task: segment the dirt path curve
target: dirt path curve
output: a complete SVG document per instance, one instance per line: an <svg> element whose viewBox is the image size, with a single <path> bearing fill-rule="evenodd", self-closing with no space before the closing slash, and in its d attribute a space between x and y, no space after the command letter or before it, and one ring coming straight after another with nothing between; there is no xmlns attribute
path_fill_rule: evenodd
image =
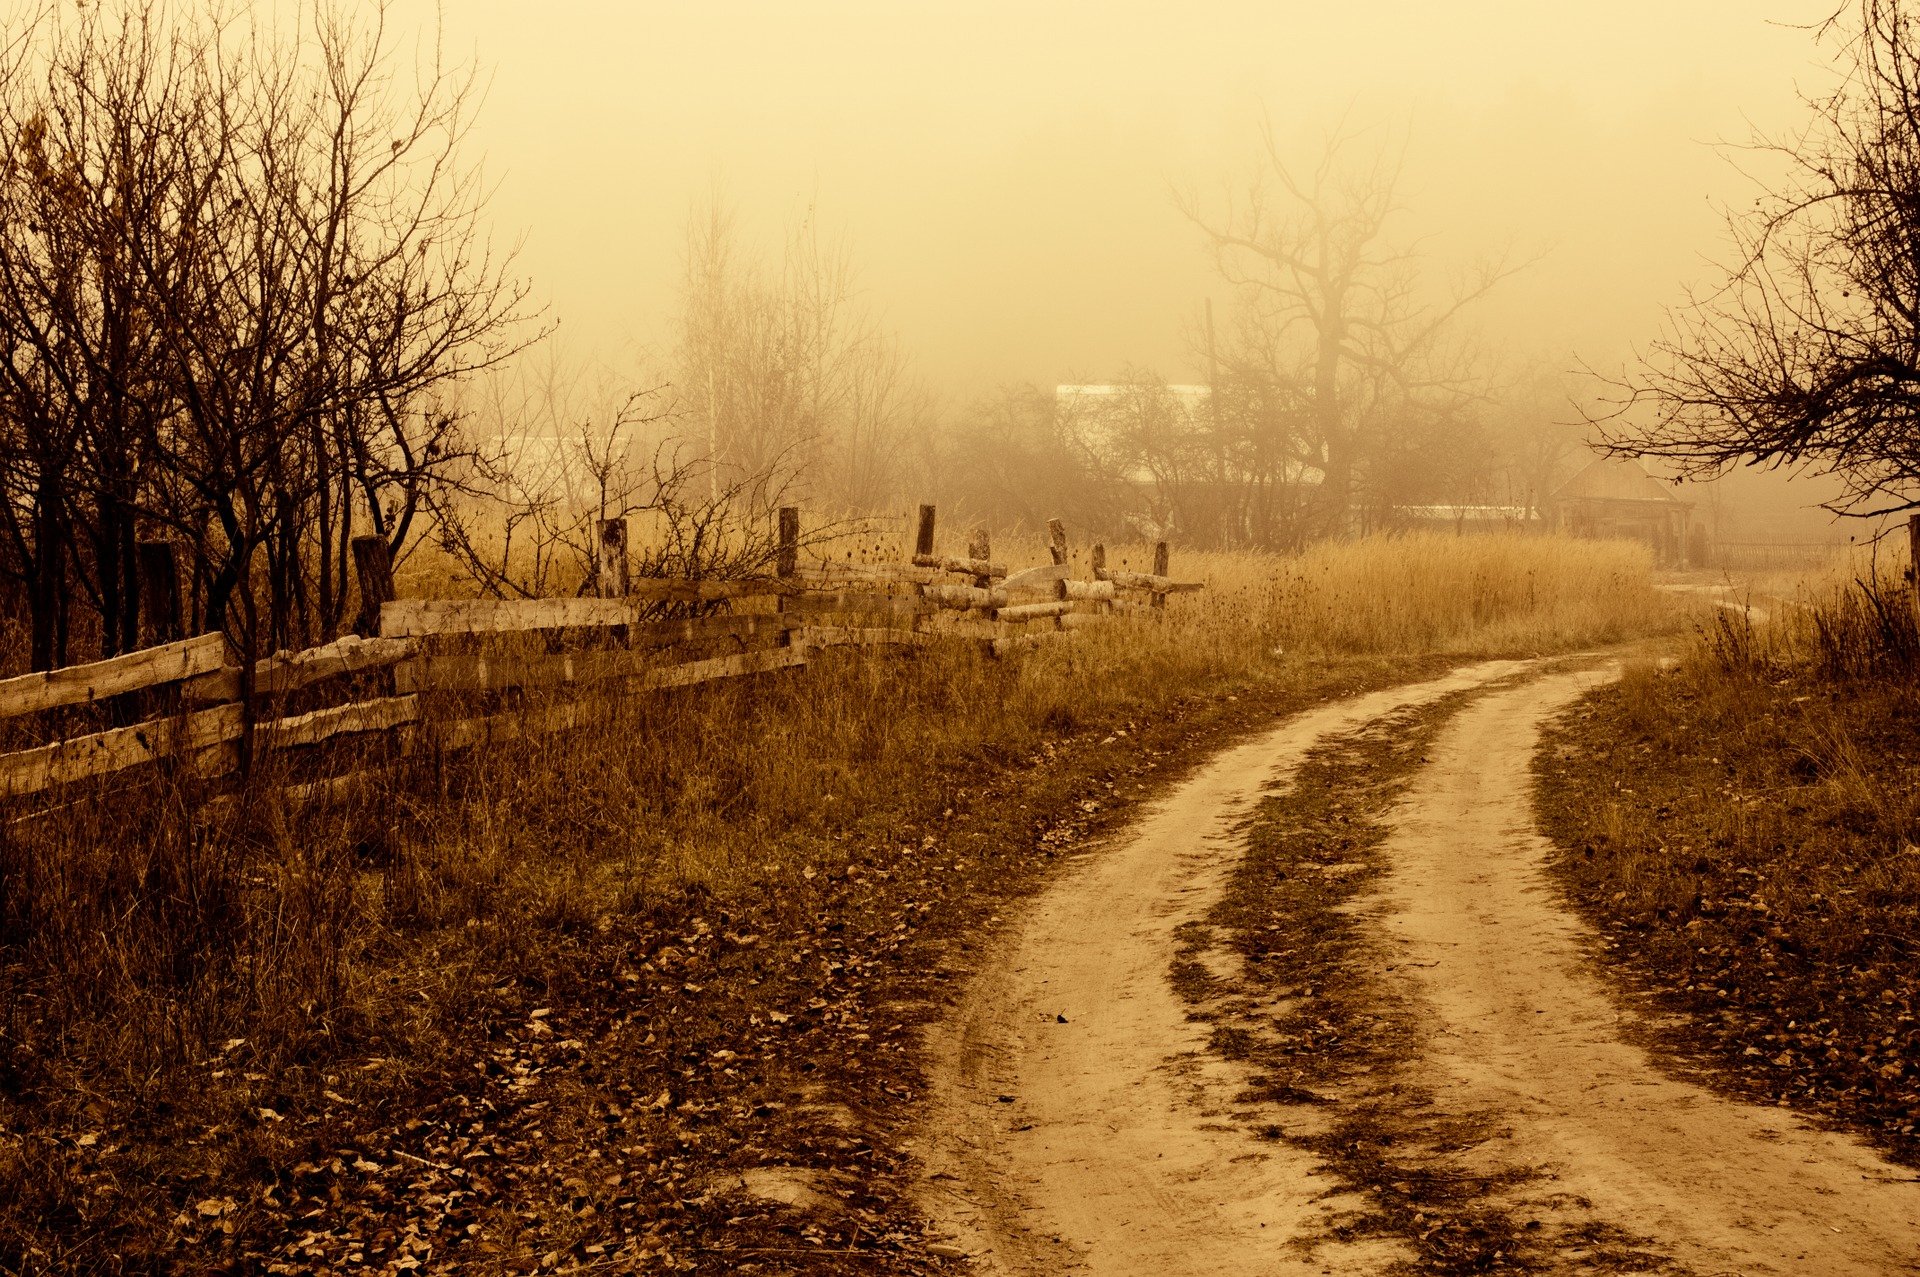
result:
<svg viewBox="0 0 1920 1277"><path fill-rule="evenodd" d="M1198 1274L1376 1273L1407 1257L1392 1244L1336 1241L1328 1226L1354 1204L1302 1148L1253 1134L1296 1113L1237 1108L1240 1075L1206 1051L1205 1033L1168 983L1181 928L1204 918L1241 851L1235 824L1256 795L1285 776L1314 744L1391 712L1524 672L1518 663L1488 663L1434 682L1361 697L1300 715L1211 761L1116 840L1094 851L1030 907L934 1042L936 1058L923 1156L927 1205L985 1271ZM1621 1013L1589 969L1591 936L1551 894L1530 809L1529 762L1541 721L1599 676L1553 674L1475 699L1442 730L1424 767L1390 816L1389 871L1364 912L1392 952L1389 977L1422 1013L1427 1046L1400 1068L1429 1089L1438 1110L1487 1117L1485 1142L1449 1156L1462 1170L1531 1167L1539 1176L1513 1190L1515 1207L1560 1211L1648 1239L1647 1248L1697 1273L1883 1274L1920 1271L1920 1184L1849 1138L1812 1129L1783 1110L1749 1107L1667 1074L1625 1036ZM1549 1265L1581 1271L1576 1252Z"/></svg>
<svg viewBox="0 0 1920 1277"><path fill-rule="evenodd" d="M1397 963L1430 1015L1424 1079L1443 1110L1497 1112L1501 1131L1473 1155L1543 1169L1552 1192L1585 1198L1597 1218L1651 1239L1652 1247L1699 1273L1883 1274L1920 1271L1920 1183L1849 1138L1813 1129L1783 1110L1742 1104L1661 1072L1643 1049L1622 1038L1621 1013L1589 969L1592 934L1562 909L1543 876L1546 845L1533 828L1528 767L1541 722L1594 682L1593 674L1561 674L1493 693L1465 707L1442 731L1424 768L1393 814L1382 924L1403 951Z"/></svg>
<svg viewBox="0 0 1920 1277"><path fill-rule="evenodd" d="M929 1134L920 1156L929 1173L928 1205L987 1270L1047 1274L1082 1265L1093 1272L1175 1274L1372 1272L1384 1257L1379 1251L1325 1249L1310 1261L1289 1243L1320 1237L1327 1214L1340 1205L1308 1155L1280 1142L1255 1139L1227 1113L1238 1080L1206 1055L1206 1035L1167 982L1179 928L1206 916L1240 850L1234 826L1264 789L1282 780L1315 743L1391 712L1513 675L1525 665L1493 661L1426 683L1363 696L1289 718L1268 734L1217 756L1113 844L1100 848L1035 903L989 967L977 974L958 1014L936 1040Z"/></svg>

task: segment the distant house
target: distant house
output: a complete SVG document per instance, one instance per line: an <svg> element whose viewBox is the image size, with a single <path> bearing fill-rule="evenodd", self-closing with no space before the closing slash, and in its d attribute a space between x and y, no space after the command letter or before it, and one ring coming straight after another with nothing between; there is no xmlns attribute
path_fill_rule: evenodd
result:
<svg viewBox="0 0 1920 1277"><path fill-rule="evenodd" d="M1630 459L1598 457L1550 495L1546 504L1547 519L1554 530L1582 538L1638 540L1649 544L1660 567L1679 567L1705 559L1705 530L1692 522L1693 503L1678 498L1670 486L1652 477L1638 462Z"/></svg>

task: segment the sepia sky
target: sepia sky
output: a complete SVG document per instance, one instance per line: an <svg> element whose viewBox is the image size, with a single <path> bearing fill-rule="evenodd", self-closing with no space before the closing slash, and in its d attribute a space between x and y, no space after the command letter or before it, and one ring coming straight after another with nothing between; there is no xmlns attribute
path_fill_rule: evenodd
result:
<svg viewBox="0 0 1920 1277"><path fill-rule="evenodd" d="M493 86L473 140L497 185L492 217L502 237L525 236L524 263L561 322L568 350L616 360L668 333L688 206L718 183L767 252L776 251L781 226L816 200L824 228L848 237L870 302L887 315L936 389L960 396L1003 382L1104 378L1131 364L1183 381L1195 372L1182 330L1215 283L1198 233L1174 210L1170 190L1188 187L1207 200L1251 163L1262 110L1301 158L1342 114L1409 142L1401 231L1424 240L1437 277L1503 248L1542 259L1479 312L1486 341L1513 359L1618 361L1718 245L1712 201L1748 190L1712 144L1795 119L1795 84L1818 84L1819 56L1804 23L1823 15L1831 0L1618 0L1573 6L1518 0L1179 3L787 0L780 3L461 0L444 10L449 48L489 68ZM432 0L395 0L393 22L431 24Z"/></svg>

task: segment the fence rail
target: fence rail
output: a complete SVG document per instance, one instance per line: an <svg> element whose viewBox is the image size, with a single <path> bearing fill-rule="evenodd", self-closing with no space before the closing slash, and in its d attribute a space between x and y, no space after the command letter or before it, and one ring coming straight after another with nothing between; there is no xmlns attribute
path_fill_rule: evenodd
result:
<svg viewBox="0 0 1920 1277"><path fill-rule="evenodd" d="M593 581L604 597L498 600L393 598L384 543L356 543L364 615L377 632L254 661L250 689L218 633L176 641L84 665L0 680L0 720L27 719L91 705L133 722L68 735L57 722L50 741L0 754L0 800L18 800L170 760L209 780L232 776L242 768L243 751L302 751L347 737L381 736L400 755L422 748L453 750L583 727L611 713L621 698L794 669L829 647L876 651L970 642L997 656L1072 637L1120 607L1164 607L1168 596L1203 588L1168 577L1166 544L1156 546L1155 573L1108 572L1097 544L1089 580L1071 579L1063 525L1049 522L1051 563L1017 571L992 561L988 535L975 529L964 556L936 554L934 506L922 506L911 561L896 563L800 563L798 510L780 511L779 575L741 580L627 579L624 524L608 520L599 544L618 550L622 561L597 563ZM612 695L535 704L503 703L484 713L466 713L474 696L517 701L522 693L586 688ZM340 793L359 774L350 767L293 788L303 797ZM346 687L346 700L314 705L315 690L333 682ZM575 650L498 650L528 637ZM714 609L702 615L660 618L662 607ZM286 712L296 693L310 708Z"/></svg>

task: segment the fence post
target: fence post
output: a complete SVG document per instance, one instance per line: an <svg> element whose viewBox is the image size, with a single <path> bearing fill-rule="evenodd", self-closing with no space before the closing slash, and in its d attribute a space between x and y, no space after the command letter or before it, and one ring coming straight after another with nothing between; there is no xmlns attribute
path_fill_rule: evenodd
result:
<svg viewBox="0 0 1920 1277"><path fill-rule="evenodd" d="M776 575L782 578L792 577L797 573L800 523L800 513L798 507L784 506L778 510L778 536L776 566Z"/></svg>
<svg viewBox="0 0 1920 1277"><path fill-rule="evenodd" d="M1910 559L1908 575L1912 588L1915 611L1920 614L1920 513L1910 514L1908 522Z"/></svg>
<svg viewBox="0 0 1920 1277"><path fill-rule="evenodd" d="M1106 569L1106 555L1104 543L1097 543L1091 547L1090 556L1090 579L1097 581L1103 579L1103 574Z"/></svg>
<svg viewBox="0 0 1920 1277"><path fill-rule="evenodd" d="M1155 543L1153 575L1164 578L1170 575L1170 553L1168 543L1163 540ZM1166 592L1156 590L1152 597L1152 607L1163 608L1166 602Z"/></svg>
<svg viewBox="0 0 1920 1277"><path fill-rule="evenodd" d="M629 592L629 564L627 552L627 521L623 518L600 520L598 528L597 594L603 598L624 598Z"/></svg>
<svg viewBox="0 0 1920 1277"><path fill-rule="evenodd" d="M1067 559L1067 550L1066 533L1063 522L1058 519L1048 519L1047 526L1052 562L1056 565L1066 564Z"/></svg>
<svg viewBox="0 0 1920 1277"><path fill-rule="evenodd" d="M934 554L936 506L930 504L922 504L919 508L919 516L914 557L930 556Z"/></svg>
<svg viewBox="0 0 1920 1277"><path fill-rule="evenodd" d="M154 646L174 641L182 637L181 597L177 557L178 545L170 539L141 539L136 546L141 622L141 641L144 646Z"/></svg>
<svg viewBox="0 0 1920 1277"><path fill-rule="evenodd" d="M361 601L360 611L356 623L356 631L364 637L373 637L379 633L381 605L396 598L392 572L390 548L383 535L354 537L351 542Z"/></svg>
<svg viewBox="0 0 1920 1277"><path fill-rule="evenodd" d="M968 554L969 558L983 565L989 563L991 558L991 541L988 529L984 525L975 527L971 534L968 546ZM991 588L992 581L990 575L983 573L975 575L974 584L977 588Z"/></svg>

